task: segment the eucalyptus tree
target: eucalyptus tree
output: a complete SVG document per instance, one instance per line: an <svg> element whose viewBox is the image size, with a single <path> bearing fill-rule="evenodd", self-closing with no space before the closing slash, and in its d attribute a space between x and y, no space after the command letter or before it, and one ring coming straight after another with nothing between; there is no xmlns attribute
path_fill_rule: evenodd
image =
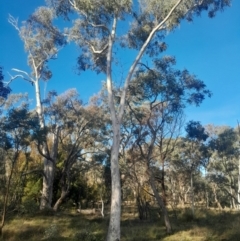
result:
<svg viewBox="0 0 240 241"><path fill-rule="evenodd" d="M207 145L206 146L206 141L208 137L204 127L197 121L189 121L187 124L185 129L186 133L186 137L182 138L178 145L178 155L175 156L178 160L179 165L182 165L184 169L188 172L188 176L190 184L191 196L191 202L192 214L194 217L194 178L193 180L194 175L198 174L201 167L205 167L208 163L209 157L210 157Z"/></svg>
<svg viewBox="0 0 240 241"><path fill-rule="evenodd" d="M110 219L109 229L107 237L108 241L120 240L121 191L119 168L118 162L120 142L120 130L125 108L125 102L129 84L141 60L146 63L148 57L152 58L161 53L165 46L162 42L163 38L167 32L169 32L179 25L181 20L185 18L191 21L194 15L199 15L204 10L208 10L209 16L213 17L216 12L222 9L230 4L230 0L161 0L146 0L136 1L126 0L118 1L102 0L98 1L92 0L48 0L55 9L57 14L61 15L67 19L77 16L73 27L66 32L70 40L75 41L81 49L80 55L78 59L78 65L80 70L90 70L105 74L108 94L108 104L111 115L113 134L111 159L112 185L112 195ZM119 105L115 105L113 90L113 81L123 83L121 90ZM127 49L136 56L128 60L132 63L125 65L123 54ZM114 79L114 74L116 70L126 65L126 72L124 69L124 75ZM70 13L77 13L71 16Z"/></svg>
<svg viewBox="0 0 240 241"><path fill-rule="evenodd" d="M238 157L239 153L238 140L238 135L236 131L232 128L229 127L224 129L214 138L210 141L209 145L212 151L212 153L208 167L208 176L213 187L214 197L216 203L222 203L217 196L217 191L221 193L222 199L229 200L230 206L233 208L237 208L236 204L238 201Z"/></svg>
<svg viewBox="0 0 240 241"><path fill-rule="evenodd" d="M187 70L180 71L174 69L175 59L169 56L166 56L160 59L155 59L153 69L144 65L137 70L129 86L129 90L126 101L128 109L132 126L132 136L133 148L139 149L140 156L146 168L146 174L155 197L163 213L165 219L165 223L168 232L171 232L171 227L164 203L166 203L165 180L165 166L171 155L175 147L183 125L183 111L186 105L193 104L198 105L203 101L206 96L210 96L210 91L206 89L205 84L195 76L190 74ZM157 175L153 171L157 168L161 169L161 176L157 179L161 182L162 190L162 199L158 192L155 183Z"/></svg>
<svg viewBox="0 0 240 241"><path fill-rule="evenodd" d="M56 130L55 126L58 126L58 150L56 150L57 160L57 167L59 179L59 186L61 194L56 201L53 208L56 211L67 196L71 187L71 175L73 166L79 166L79 170L88 169L92 165L97 164L86 160L89 159L93 159L98 155L103 154L105 150L102 144L104 140L104 132L105 126L104 115L100 108L92 103L86 106L83 105L76 90L72 89L58 96L54 91L50 92L44 102L44 111L45 117L48 122L48 127L55 136L57 134L53 132ZM37 144L41 146L41 143Z"/></svg>
<svg viewBox="0 0 240 241"><path fill-rule="evenodd" d="M44 7L40 7L34 12L26 22L23 22L21 27L19 27L18 21L19 20L10 15L8 19L9 23L16 29L24 45L24 48L27 54L28 60L28 64L31 70L31 74L27 71L15 68L11 69L18 74L11 76L10 82L17 78L20 78L28 82L34 86L36 102L36 111L38 115L41 128L45 129L45 122L43 113L40 89L40 80L47 81L52 77L52 73L48 67L48 61L56 58L59 50L65 43L64 37L56 27L53 27L52 22L54 18L54 12L50 8ZM42 150L44 158L43 162L44 168L42 196L40 205L40 209L49 208L51 207L52 188L53 172L53 160L55 158L48 153L46 140Z"/></svg>

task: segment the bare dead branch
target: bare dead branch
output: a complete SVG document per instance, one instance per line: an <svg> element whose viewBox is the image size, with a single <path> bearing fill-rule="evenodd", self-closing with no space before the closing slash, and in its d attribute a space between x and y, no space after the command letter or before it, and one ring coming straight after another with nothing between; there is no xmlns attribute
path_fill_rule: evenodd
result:
<svg viewBox="0 0 240 241"><path fill-rule="evenodd" d="M19 33L20 31L20 30L18 26L18 18L14 18L13 16L9 14L8 21Z"/></svg>

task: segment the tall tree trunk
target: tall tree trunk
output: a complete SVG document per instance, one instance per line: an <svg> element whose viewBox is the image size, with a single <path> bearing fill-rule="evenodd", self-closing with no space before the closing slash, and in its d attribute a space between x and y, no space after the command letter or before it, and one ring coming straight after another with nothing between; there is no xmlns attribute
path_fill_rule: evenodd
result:
<svg viewBox="0 0 240 241"><path fill-rule="evenodd" d="M44 171L43 182L42 192L40 208L42 210L47 209L51 209L52 198L53 188L53 184L55 169L55 163L53 163L53 161L46 159L44 160L44 164L43 173Z"/></svg>
<svg viewBox="0 0 240 241"><path fill-rule="evenodd" d="M110 220L107 237L107 241L120 241L120 230L121 208L121 191L120 174L118 161L120 144L120 127L118 124L114 125L113 126L113 141L111 153L111 203Z"/></svg>
<svg viewBox="0 0 240 241"><path fill-rule="evenodd" d="M113 134L113 140L111 154L111 170L112 184L111 188L112 192L111 197L111 205L110 220L108 232L107 237L107 241L120 241L120 228L121 206L121 189L119 167L118 158L119 154L120 142L120 128L122 120L124 113L126 98L128 87L136 67L156 32L163 28L163 27L166 22L170 17L174 11L183 0L179 0L172 8L164 19L152 30L144 43L140 49L128 72L122 91L121 95L120 102L118 109L118 115L115 108L114 103L114 97L112 83L112 56L113 44L115 40L116 31L117 23L117 16L114 16L111 32L109 36L108 44L107 57L107 64L106 68L107 80L108 102L110 110L112 122Z"/></svg>
<svg viewBox="0 0 240 241"><path fill-rule="evenodd" d="M58 137L59 127L56 127L56 131L53 135L52 148L51 152L51 156L48 157L50 158L44 158L43 169L43 183L41 201L40 206L40 210L49 209L51 209L52 200L53 190L53 186L55 171L55 169L58 145ZM46 153L46 145L44 145L44 153Z"/></svg>
<svg viewBox="0 0 240 241"><path fill-rule="evenodd" d="M46 158L47 154L47 140L44 140L43 148L42 152L44 156L43 159L43 182L42 186L40 206L40 210L47 209L51 208L52 194L53 182L54 168L54 163ZM43 111L42 107L40 89L39 84L39 80L36 76L36 79L34 83L35 88L36 104L36 110L38 114L40 127L44 130L45 126Z"/></svg>
<svg viewBox="0 0 240 241"><path fill-rule="evenodd" d="M162 211L162 216L163 214L164 221L166 228L167 233L172 233L172 229L171 224L169 219L167 210L162 199L159 194L155 185L154 179L151 172L149 172L149 181L153 192L158 204Z"/></svg>

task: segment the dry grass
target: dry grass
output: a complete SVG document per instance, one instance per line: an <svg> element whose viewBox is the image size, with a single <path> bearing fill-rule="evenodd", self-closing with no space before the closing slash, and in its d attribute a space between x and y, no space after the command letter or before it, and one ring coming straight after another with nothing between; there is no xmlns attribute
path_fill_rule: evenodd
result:
<svg viewBox="0 0 240 241"><path fill-rule="evenodd" d="M227 211L223 212L219 212L212 210L197 210L194 220L189 210L180 210L170 213L172 224L174 231L172 235L166 235L164 227L159 218L156 214L156 210L152 210L149 220L143 221L138 220L137 215L134 209L129 210L125 209L122 220L121 230L122 236L121 241L209 241L240 241L240 213ZM31 216L13 216L8 219L3 231L3 241L37 241L42 240L46 241L50 240L65 241L103 241L106 234L108 223L107 217L103 219L96 215L84 215L73 212L62 212L55 214L43 214L39 213Z"/></svg>

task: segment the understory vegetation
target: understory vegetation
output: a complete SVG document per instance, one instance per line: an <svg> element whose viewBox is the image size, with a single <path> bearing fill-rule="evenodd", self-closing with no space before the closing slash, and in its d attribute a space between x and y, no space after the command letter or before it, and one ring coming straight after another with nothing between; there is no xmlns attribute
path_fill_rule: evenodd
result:
<svg viewBox="0 0 240 241"><path fill-rule="evenodd" d="M127 212L123 212L121 224L122 240L125 241L158 241L156 240L169 241L239 241L240 233L239 225L240 223L240 216L238 212L227 210L221 211L213 209L197 209L194 219L190 209L184 209L170 210L169 214L173 229L173 234L167 235L163 225L159 225L160 219L156 214L156 210L152 209L150 219L142 221L137 217L137 210L132 206L125 208ZM104 218L97 214L93 215L83 215L70 210L57 213L49 212L24 215L11 215L6 223L2 241L37 241L41 240L72 241L101 241L105 240L106 233L108 222L108 217Z"/></svg>

